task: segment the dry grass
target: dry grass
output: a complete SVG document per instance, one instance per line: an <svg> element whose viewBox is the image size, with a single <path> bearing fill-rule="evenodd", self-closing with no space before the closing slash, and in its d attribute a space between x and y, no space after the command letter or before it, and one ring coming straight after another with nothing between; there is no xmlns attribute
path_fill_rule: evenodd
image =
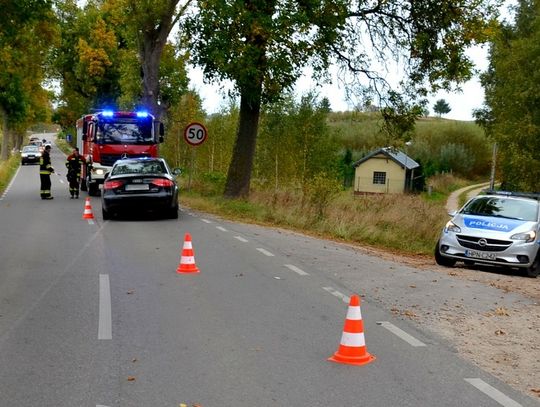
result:
<svg viewBox="0 0 540 407"><path fill-rule="evenodd" d="M357 244L390 249L407 254L431 255L432 251L441 229L447 219L444 204L437 202L430 202L417 195L405 195L399 194L354 196L350 191L343 192L333 198L324 211L324 216L318 216L319 208L315 208L309 199L303 199L301 192L283 191L277 193L262 191L253 191L248 200L226 200L218 196L202 197L193 191L181 195L182 204L193 208L239 220L282 227Z"/></svg>

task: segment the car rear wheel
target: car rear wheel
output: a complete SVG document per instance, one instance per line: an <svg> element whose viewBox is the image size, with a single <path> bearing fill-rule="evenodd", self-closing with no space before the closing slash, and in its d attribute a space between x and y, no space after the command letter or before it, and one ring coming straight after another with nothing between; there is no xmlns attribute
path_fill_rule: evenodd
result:
<svg viewBox="0 0 540 407"><path fill-rule="evenodd" d="M102 216L103 220L107 220L111 219L111 215L109 211L108 211L103 208L102 209Z"/></svg>
<svg viewBox="0 0 540 407"><path fill-rule="evenodd" d="M440 252L440 242L438 241L435 247L435 259L437 264L443 266L448 267L452 267L455 265L456 261L455 259L444 257Z"/></svg>
<svg viewBox="0 0 540 407"><path fill-rule="evenodd" d="M169 210L168 217L170 219L178 219L178 206L175 206L175 207Z"/></svg>

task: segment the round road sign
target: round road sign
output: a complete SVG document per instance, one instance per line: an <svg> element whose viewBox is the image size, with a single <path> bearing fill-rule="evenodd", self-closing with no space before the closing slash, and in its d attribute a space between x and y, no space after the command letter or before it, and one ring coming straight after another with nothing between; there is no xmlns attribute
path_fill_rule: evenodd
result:
<svg viewBox="0 0 540 407"><path fill-rule="evenodd" d="M207 130L203 124L196 122L192 122L186 126L184 133L184 138L187 143L194 146L197 146L201 144L206 140L207 136Z"/></svg>

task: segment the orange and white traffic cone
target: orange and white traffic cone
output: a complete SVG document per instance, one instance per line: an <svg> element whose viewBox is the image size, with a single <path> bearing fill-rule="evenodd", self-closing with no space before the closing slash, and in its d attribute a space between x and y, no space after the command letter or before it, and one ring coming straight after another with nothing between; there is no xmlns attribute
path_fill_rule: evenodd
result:
<svg viewBox="0 0 540 407"><path fill-rule="evenodd" d="M181 260L179 265L177 269L177 273L196 273L201 272L195 264L194 253L192 246L192 240L190 234L186 232L183 247L181 255Z"/></svg>
<svg viewBox="0 0 540 407"><path fill-rule="evenodd" d="M358 295L353 295L350 299L348 310L340 343L338 350L328 360L339 363L354 365L365 365L375 360L375 356L368 353L365 341L362 317L360 306L360 299Z"/></svg>
<svg viewBox="0 0 540 407"><path fill-rule="evenodd" d="M91 206L90 202L90 198L87 197L85 201L85 205L84 212L82 218L83 219L94 219L94 217Z"/></svg>

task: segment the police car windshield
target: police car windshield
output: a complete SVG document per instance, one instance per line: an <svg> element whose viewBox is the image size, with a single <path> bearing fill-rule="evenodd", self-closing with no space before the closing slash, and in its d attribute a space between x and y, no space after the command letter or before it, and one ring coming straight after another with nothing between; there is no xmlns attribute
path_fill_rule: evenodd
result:
<svg viewBox="0 0 540 407"><path fill-rule="evenodd" d="M150 120L122 119L122 121L117 120L113 121L104 120L99 123L97 134L97 143L104 144L150 144L154 143L152 128L152 124Z"/></svg>
<svg viewBox="0 0 540 407"><path fill-rule="evenodd" d="M538 215L538 201L526 199L512 199L497 197L477 197L466 204L463 208L460 213L472 215L498 217L528 221L537 221Z"/></svg>

